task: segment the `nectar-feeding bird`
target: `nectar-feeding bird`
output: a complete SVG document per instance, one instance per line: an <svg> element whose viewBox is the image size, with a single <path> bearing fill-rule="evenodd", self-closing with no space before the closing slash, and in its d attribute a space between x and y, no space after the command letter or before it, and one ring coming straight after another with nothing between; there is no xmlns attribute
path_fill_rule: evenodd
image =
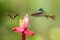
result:
<svg viewBox="0 0 60 40"><path fill-rule="evenodd" d="M19 14L8 14L8 15L11 19L15 19L18 15Z"/></svg>
<svg viewBox="0 0 60 40"><path fill-rule="evenodd" d="M43 16L47 18L51 18L51 19L55 20L55 15L48 15L44 14L46 13L42 8L40 9L39 10L39 11L33 14L31 14L31 16L38 17L42 17Z"/></svg>

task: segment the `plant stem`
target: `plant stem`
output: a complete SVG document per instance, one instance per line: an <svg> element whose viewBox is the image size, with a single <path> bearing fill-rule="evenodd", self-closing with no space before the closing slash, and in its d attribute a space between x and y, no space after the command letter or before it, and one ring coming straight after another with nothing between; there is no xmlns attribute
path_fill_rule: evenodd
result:
<svg viewBox="0 0 60 40"><path fill-rule="evenodd" d="M22 40L25 40L25 34L23 30L22 35Z"/></svg>

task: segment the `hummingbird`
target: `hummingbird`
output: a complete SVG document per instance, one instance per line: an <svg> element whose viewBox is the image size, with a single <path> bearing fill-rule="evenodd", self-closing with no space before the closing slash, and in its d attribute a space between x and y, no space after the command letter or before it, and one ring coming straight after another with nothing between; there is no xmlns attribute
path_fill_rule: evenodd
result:
<svg viewBox="0 0 60 40"><path fill-rule="evenodd" d="M15 14L8 14L8 15L11 19L15 19L18 15L17 13Z"/></svg>
<svg viewBox="0 0 60 40"><path fill-rule="evenodd" d="M47 18L47 19L50 18L54 20L55 20L55 15L46 15L46 11L42 8L41 8L38 10L39 11L33 14L31 14L31 16L38 17L43 17L43 16Z"/></svg>

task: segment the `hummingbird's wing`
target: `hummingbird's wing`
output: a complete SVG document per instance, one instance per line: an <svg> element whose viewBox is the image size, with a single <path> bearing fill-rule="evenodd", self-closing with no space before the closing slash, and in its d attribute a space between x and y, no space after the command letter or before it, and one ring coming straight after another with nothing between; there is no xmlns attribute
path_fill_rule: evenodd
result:
<svg viewBox="0 0 60 40"><path fill-rule="evenodd" d="M10 18L14 19L14 16L12 14L8 14Z"/></svg>

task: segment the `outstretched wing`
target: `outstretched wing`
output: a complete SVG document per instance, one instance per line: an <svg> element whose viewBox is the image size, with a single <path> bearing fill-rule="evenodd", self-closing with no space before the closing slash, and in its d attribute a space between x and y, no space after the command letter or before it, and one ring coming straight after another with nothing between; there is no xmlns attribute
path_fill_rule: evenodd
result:
<svg viewBox="0 0 60 40"><path fill-rule="evenodd" d="M8 14L10 18L14 19L14 16L12 14Z"/></svg>

